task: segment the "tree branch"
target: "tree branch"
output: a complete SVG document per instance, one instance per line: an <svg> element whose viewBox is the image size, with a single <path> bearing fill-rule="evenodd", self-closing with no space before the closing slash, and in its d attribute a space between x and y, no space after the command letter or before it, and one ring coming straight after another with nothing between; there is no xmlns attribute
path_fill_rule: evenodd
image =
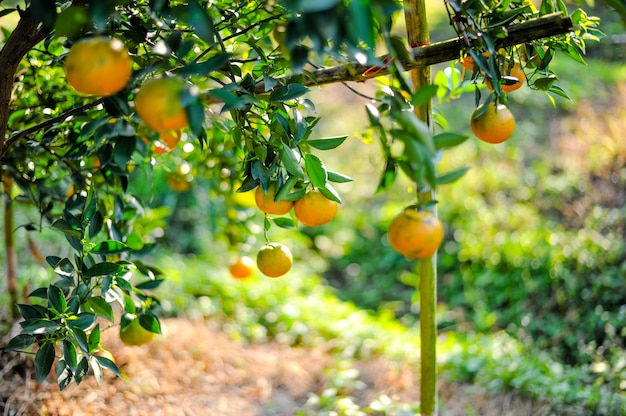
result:
<svg viewBox="0 0 626 416"><path fill-rule="evenodd" d="M70 117L79 114L92 108L104 102L105 97L103 97L83 105L70 109L59 115L23 130L15 134L6 140L5 149L7 149L14 143L21 138L45 128L49 127Z"/></svg>

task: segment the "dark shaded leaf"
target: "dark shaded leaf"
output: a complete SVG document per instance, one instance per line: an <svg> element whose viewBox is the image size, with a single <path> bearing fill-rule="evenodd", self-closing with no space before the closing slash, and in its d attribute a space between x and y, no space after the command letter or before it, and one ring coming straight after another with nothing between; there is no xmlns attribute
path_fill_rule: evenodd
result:
<svg viewBox="0 0 626 416"><path fill-rule="evenodd" d="M55 348L53 342L48 341L43 344L40 349L36 353L34 362L35 366L36 376L38 383L42 383L48 375L51 369L55 359Z"/></svg>
<svg viewBox="0 0 626 416"><path fill-rule="evenodd" d="M159 334L161 333L161 328L160 323L157 317L151 313L145 313L138 317L140 325L145 329L151 332Z"/></svg>
<svg viewBox="0 0 626 416"><path fill-rule="evenodd" d="M48 308L56 311L57 313L62 314L66 311L67 307L67 303L63 292L58 286L50 285L48 291Z"/></svg>
<svg viewBox="0 0 626 416"><path fill-rule="evenodd" d="M143 282L136 285L136 288L142 290L152 290L157 288L166 280L164 279L156 279L152 280L148 280Z"/></svg>
<svg viewBox="0 0 626 416"><path fill-rule="evenodd" d="M77 355L76 350L74 346L70 341L66 339L61 342L61 351L63 355L63 359L68 367L69 367L73 372L75 368L77 363Z"/></svg>
<svg viewBox="0 0 626 416"><path fill-rule="evenodd" d="M41 319L47 317L47 309L40 305L18 304L17 303L17 307L21 315L25 320ZM47 289L41 288L46 290L46 294L41 298L47 299Z"/></svg>
<svg viewBox="0 0 626 416"><path fill-rule="evenodd" d="M8 344L4 347L4 351L20 351L25 349L31 346L35 342L36 338L35 336L28 334L19 334L10 340Z"/></svg>
<svg viewBox="0 0 626 416"><path fill-rule="evenodd" d="M101 262L96 264L85 271L83 275L87 278L98 276L110 275L114 275L121 272L124 268L120 265L116 263L105 262Z"/></svg>
<svg viewBox="0 0 626 416"><path fill-rule="evenodd" d="M61 328L61 325L55 322L45 319L36 319L34 320L30 320L19 323L22 327L22 333L27 334L38 335L49 334L53 333Z"/></svg>

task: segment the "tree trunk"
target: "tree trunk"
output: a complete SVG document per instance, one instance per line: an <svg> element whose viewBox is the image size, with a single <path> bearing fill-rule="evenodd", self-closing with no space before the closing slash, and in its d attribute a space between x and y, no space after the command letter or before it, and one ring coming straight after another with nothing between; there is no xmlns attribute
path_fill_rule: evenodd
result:
<svg viewBox="0 0 626 416"><path fill-rule="evenodd" d="M12 181L10 178L4 177L2 181L4 189L4 236L7 280L7 291L10 297L11 313L11 317L15 319L19 315L17 307L18 299L17 263L17 258L15 246L14 220L13 203L11 199L11 193Z"/></svg>
<svg viewBox="0 0 626 416"><path fill-rule="evenodd" d="M32 16L27 9L26 11L20 11L20 19L16 27L6 41L0 53L0 158L5 152L5 143L8 126L8 120L11 112L10 107L12 100L12 96L14 77L20 62L26 53L45 38L48 32L38 27L41 25Z"/></svg>

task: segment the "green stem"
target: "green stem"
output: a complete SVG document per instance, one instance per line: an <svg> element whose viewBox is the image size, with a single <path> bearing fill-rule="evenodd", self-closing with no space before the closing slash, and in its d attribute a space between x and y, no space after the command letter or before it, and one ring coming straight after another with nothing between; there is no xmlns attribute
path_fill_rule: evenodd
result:
<svg viewBox="0 0 626 416"><path fill-rule="evenodd" d="M437 414L437 366L436 343L437 339L436 318L436 281L437 277L436 254L428 258L420 259L418 268L420 279L420 311L421 375L420 388L421 400L421 415L433 416ZM405 12L408 40L412 47L426 45L430 43L429 31L426 14L426 0L405 0ZM420 66L411 72L415 90L430 84L431 70L429 66ZM414 109L416 115L431 127L431 102ZM419 189L418 200L420 206L424 206L435 199L435 191L430 189Z"/></svg>

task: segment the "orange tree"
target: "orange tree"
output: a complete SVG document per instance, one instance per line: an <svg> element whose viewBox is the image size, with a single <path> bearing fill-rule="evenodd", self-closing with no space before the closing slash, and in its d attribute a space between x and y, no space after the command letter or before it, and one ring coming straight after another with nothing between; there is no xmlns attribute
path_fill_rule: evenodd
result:
<svg viewBox="0 0 626 416"><path fill-rule="evenodd" d="M477 105L507 104L507 85L521 83L552 95L564 95L548 65L557 51L581 61L585 39L599 36L594 20L578 9L569 15L562 1L544 0L539 9L527 1L445 1L457 38L434 45L413 44L393 30L405 3L392 0L174 1L81 0L69 1L31 0L24 2L0 1L3 29L0 56L0 170L5 198L5 236L9 295L22 318L21 331L4 350L34 350L37 380L45 379L57 358L56 375L60 388L82 380L91 368L98 380L103 369L119 372L102 350L100 321L118 325L121 337L130 344L141 344L160 331L157 300L151 293L164 279L159 270L140 260L155 247L155 233L147 226L138 227L145 201L145 187L136 186L139 177L148 182L164 168L177 172L171 189L184 192L194 174L220 179L213 193L221 193L225 201L236 201L235 194L257 189L257 201L266 212L264 228L267 244L257 259L271 277L287 272L292 261L288 247L269 241L271 226L291 227L299 221L317 226L331 220L342 200L332 184L352 180L324 164L317 151L331 151L341 145L347 136L320 138L315 136L315 104L306 96L312 85L380 77L380 90L365 110L380 142L386 163L379 181L379 191L388 190L400 171L414 181L420 194L461 178L468 168L439 173L435 167L443 152L468 138L447 131L445 120L436 116L434 125L415 112L437 95L442 102L468 91L475 92ZM30 293L31 302L18 303L12 209L22 202L37 208L41 220L24 226L31 231L48 226L64 235L72 254L44 258L55 273L53 282ZM433 84L415 88L405 70L472 56L466 79L455 64ZM433 201L419 200L407 219L428 218L417 230L438 233L429 243L428 257L441 242ZM267 206L278 206L295 209L291 216L274 216ZM235 243L237 239L232 223L219 224ZM493 91L486 93L477 87L487 77ZM525 70L525 82L513 75L517 64ZM117 302L123 312L120 317L113 311ZM416 240L409 235L402 244Z"/></svg>

